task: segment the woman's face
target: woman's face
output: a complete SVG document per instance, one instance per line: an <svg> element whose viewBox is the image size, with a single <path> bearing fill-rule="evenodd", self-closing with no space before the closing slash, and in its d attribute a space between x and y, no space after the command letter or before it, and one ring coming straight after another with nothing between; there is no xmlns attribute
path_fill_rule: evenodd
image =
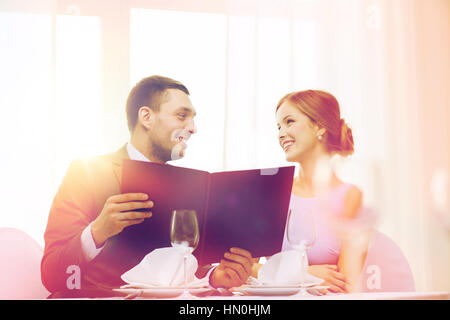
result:
<svg viewBox="0 0 450 320"><path fill-rule="evenodd" d="M312 122L308 117L297 108L286 101L281 105L276 114L277 125L279 130L279 143L285 153L286 160L290 162L300 162L315 148L318 143L317 134L319 129L317 125Z"/></svg>

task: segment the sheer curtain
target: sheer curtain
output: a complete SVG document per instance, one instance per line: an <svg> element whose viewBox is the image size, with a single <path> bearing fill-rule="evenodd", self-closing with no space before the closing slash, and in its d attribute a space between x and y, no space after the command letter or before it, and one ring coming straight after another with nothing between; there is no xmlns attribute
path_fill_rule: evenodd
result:
<svg viewBox="0 0 450 320"><path fill-rule="evenodd" d="M51 201L71 159L114 151L128 140L124 108L126 97L130 89L140 78L153 74L161 74L183 81L191 91L191 99L198 112L197 121L198 133L191 138L186 157L173 164L213 171L288 165L278 144L274 110L278 100L287 92L312 88L332 92L341 104L342 115L353 130L356 153L349 159L335 159L341 178L361 186L367 204L376 208L380 214L377 227L395 240L405 253L412 267L418 290L450 290L450 248L449 231L444 227L449 220L448 189L449 151L450 25L450 3L445 0L274 0L159 1L129 0L88 2L84 1L44 1L39 3L24 0L0 2L0 82L3 88L0 103L1 132L3 147L1 153L2 198L6 199L0 221L0 225L23 229L41 243Z"/></svg>

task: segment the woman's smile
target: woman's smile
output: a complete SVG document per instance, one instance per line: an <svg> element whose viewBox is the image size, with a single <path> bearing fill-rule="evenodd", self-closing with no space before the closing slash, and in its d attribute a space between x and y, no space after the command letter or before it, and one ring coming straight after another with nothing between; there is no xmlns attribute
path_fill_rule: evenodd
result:
<svg viewBox="0 0 450 320"><path fill-rule="evenodd" d="M282 141L281 145L284 151L287 152L294 143L296 141L292 139L285 139L287 140Z"/></svg>

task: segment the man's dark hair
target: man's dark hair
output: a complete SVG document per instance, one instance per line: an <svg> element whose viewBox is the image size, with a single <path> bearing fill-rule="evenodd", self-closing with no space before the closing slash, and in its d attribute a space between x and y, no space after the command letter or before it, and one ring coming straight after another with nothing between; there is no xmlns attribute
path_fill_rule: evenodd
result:
<svg viewBox="0 0 450 320"><path fill-rule="evenodd" d="M130 92L127 99L126 105L127 121L130 132L132 133L137 123L138 113L139 109L143 106L147 106L157 112L159 111L162 96L167 89L179 89L188 95L190 94L187 88L181 83L175 80L165 77L155 75L143 79L136 84Z"/></svg>

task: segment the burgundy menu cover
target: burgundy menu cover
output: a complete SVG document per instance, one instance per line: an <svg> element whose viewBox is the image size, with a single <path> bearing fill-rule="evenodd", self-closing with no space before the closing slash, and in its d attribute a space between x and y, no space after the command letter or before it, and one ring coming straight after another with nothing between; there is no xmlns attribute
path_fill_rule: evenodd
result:
<svg viewBox="0 0 450 320"><path fill-rule="evenodd" d="M169 165L131 160L123 160L121 193L138 192L147 193L154 204L152 217L140 224L127 227L117 235L116 241L122 250L128 250L128 264L132 267L141 261L144 256L157 248L170 246L170 223L172 209L196 209L198 219L200 235L199 245L193 253L201 265L218 262L223 258L223 254L232 247L239 247L250 251L253 257L269 256L281 250L294 173L294 166L277 168L219 172L214 173Z"/></svg>

